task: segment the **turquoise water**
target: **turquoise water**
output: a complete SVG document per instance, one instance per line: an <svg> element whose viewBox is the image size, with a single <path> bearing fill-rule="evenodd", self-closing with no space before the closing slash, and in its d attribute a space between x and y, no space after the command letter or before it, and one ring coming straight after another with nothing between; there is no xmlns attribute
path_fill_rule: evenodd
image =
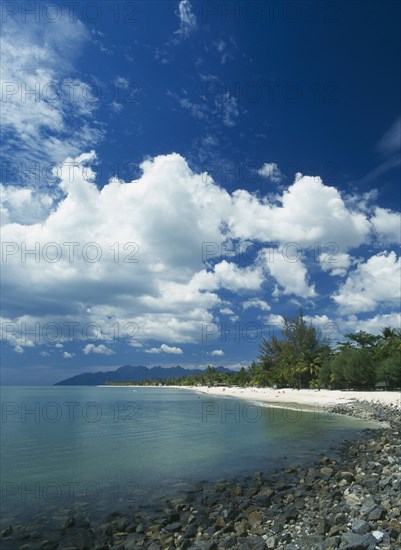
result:
<svg viewBox="0 0 401 550"><path fill-rule="evenodd" d="M2 387L1 391L2 405L1 445L2 507L3 525L36 513L54 518L82 506L94 515L157 500L166 495L174 495L202 480L214 480L248 474L257 470L265 471L287 464L300 464L310 461L344 438L352 438L369 425L359 420L338 416L263 407L240 400L215 398L188 391L163 388L95 387Z"/></svg>

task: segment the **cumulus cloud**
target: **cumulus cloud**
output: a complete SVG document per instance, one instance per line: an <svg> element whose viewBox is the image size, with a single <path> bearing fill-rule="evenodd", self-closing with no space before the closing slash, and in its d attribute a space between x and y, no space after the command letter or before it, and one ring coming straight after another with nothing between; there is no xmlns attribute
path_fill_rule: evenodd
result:
<svg viewBox="0 0 401 550"><path fill-rule="evenodd" d="M296 242L303 247L314 246L318 243L336 242L341 253L366 241L371 230L370 222L365 214L348 206L337 189L331 186L326 186L319 177L315 177L298 175L295 182L277 198L278 204L271 204L266 200L262 200L244 190L238 190L233 193L233 213L229 226L232 234L243 239L255 239L261 241L276 241L280 243Z"/></svg>
<svg viewBox="0 0 401 550"><path fill-rule="evenodd" d="M227 306L227 292L240 296L245 308L256 307L268 312L268 303L255 297L270 291L272 298L291 295L312 300L317 294L308 269L308 256L303 253L306 246L333 241L333 235L338 235L339 259L338 269L351 269L346 250L372 239L372 225L366 214L348 206L335 187L326 187L320 179L301 176L274 201L240 190L230 193L213 182L211 178L192 171L183 157L176 153L147 159L141 165L142 174L138 180L126 182L113 177L101 190L96 185L96 155L93 151L65 159L57 173L59 199L53 202L50 213L39 223L23 218L22 207L18 210L21 223L6 223L3 228L3 315L13 324L78 323L77 338L85 341L85 324L100 324L104 346L112 342L116 328L125 336L124 342L132 346L143 346L142 342L158 340L170 345L199 342L204 323L213 323L215 310L230 316L235 312ZM229 260L220 258L223 243L237 244L256 243L260 254L245 266L240 265L235 254ZM342 305L355 293L366 299L366 285L356 281L364 268L359 264L335 298ZM218 244L206 267L201 257L205 242ZM19 351L36 343L28 338L21 343L15 335L8 340ZM31 195L16 195L11 200L16 211ZM380 302L382 290L378 290L369 307ZM302 249L298 259L291 261L299 245ZM293 250L284 244L290 241L298 243ZM326 263L320 258L323 271ZM61 288L64 298L60 300ZM62 342L69 339L63 335Z"/></svg>
<svg viewBox="0 0 401 550"><path fill-rule="evenodd" d="M0 184L0 220L2 225L15 222L17 223L32 224L46 218L50 211L54 201L50 194L26 187L5 186Z"/></svg>
<svg viewBox="0 0 401 550"><path fill-rule="evenodd" d="M145 350L146 353L155 354L157 354L163 352L169 354L171 354L182 355L183 353L182 349L178 347L171 346L165 345L167 344L162 344L159 348L155 348L155 347Z"/></svg>
<svg viewBox="0 0 401 550"><path fill-rule="evenodd" d="M224 351L219 349L215 350L214 350L210 352L210 355L213 356L224 356Z"/></svg>
<svg viewBox="0 0 401 550"><path fill-rule="evenodd" d="M234 311L230 308L226 307L224 307L220 309L220 313L224 315L234 315Z"/></svg>
<svg viewBox="0 0 401 550"><path fill-rule="evenodd" d="M331 275L336 276L343 276L347 274L352 261L351 256L346 253L338 253L337 254L335 244L331 252L323 252L319 255L318 259L321 267L323 271L330 272Z"/></svg>
<svg viewBox="0 0 401 550"><path fill-rule="evenodd" d="M75 355L75 353L72 353L65 351L63 353L63 358L68 359L70 359L74 357Z"/></svg>
<svg viewBox="0 0 401 550"><path fill-rule="evenodd" d="M282 180L283 176L277 164L275 163L264 163L262 167L258 170L258 174L267 179L268 179L274 183L278 183Z"/></svg>
<svg viewBox="0 0 401 550"><path fill-rule="evenodd" d="M347 279L333 296L334 301L338 304L341 313L353 313L373 311L380 306L388 306L400 304L401 292L401 260L397 256L395 252L389 252L385 251L371 257L367 260L359 263L355 270L350 273Z"/></svg>
<svg viewBox="0 0 401 550"><path fill-rule="evenodd" d="M87 344L82 350L85 355L87 355L91 353L98 354L106 355L110 355L114 354L114 351L103 344L97 345L97 346L93 344Z"/></svg>
<svg viewBox="0 0 401 550"><path fill-rule="evenodd" d="M380 241L384 244L388 244L401 243L401 218L400 213L391 211L392 210L376 207L375 210L374 215L371 220L374 229Z"/></svg>
<svg viewBox="0 0 401 550"><path fill-rule="evenodd" d="M284 295L289 295L293 294L305 298L311 298L317 295L314 284L308 285L307 269L302 260L292 255L288 256L283 249L279 249L272 257L271 250L263 250L260 254L265 269L277 282L281 288Z"/></svg>
<svg viewBox="0 0 401 550"><path fill-rule="evenodd" d="M401 327L401 313L394 311L394 312L383 314L377 314L370 318L360 319L355 315L351 315L340 321L343 334L349 332L365 331L369 333L379 335L384 327Z"/></svg>
<svg viewBox="0 0 401 550"><path fill-rule="evenodd" d="M243 302L242 306L244 310L246 310L250 308L258 308L264 311L269 311L271 308L267 302L261 299L256 298L252 298Z"/></svg>

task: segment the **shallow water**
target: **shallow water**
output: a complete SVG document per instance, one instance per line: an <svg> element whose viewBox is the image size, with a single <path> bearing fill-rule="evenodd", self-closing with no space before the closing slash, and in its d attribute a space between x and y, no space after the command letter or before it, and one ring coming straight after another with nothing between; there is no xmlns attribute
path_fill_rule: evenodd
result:
<svg viewBox="0 0 401 550"><path fill-rule="evenodd" d="M240 400L212 397L188 391L164 388L96 387L2 387L1 473L2 477L2 524L21 522L36 513L55 520L80 506L88 509L94 515L136 506L182 491L205 479L212 480L246 475L257 470L267 471L287 464L304 464L344 439L356 438L363 429L372 425L360 420L339 416L266 407Z"/></svg>

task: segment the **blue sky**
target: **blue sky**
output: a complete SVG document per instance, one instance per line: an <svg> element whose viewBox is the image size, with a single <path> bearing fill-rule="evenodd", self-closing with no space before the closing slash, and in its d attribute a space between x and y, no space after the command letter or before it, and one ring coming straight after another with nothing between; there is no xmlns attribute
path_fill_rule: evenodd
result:
<svg viewBox="0 0 401 550"><path fill-rule="evenodd" d="M137 2L3 2L2 103L3 118L2 207L2 383L48 384L80 372L102 370L126 364L201 366L212 364L238 368L256 359L261 338L278 333L282 315L296 315L299 306L333 344L349 331L362 330L378 333L383 326L400 326L400 66L399 5L395 2L193 2L176 0Z"/></svg>

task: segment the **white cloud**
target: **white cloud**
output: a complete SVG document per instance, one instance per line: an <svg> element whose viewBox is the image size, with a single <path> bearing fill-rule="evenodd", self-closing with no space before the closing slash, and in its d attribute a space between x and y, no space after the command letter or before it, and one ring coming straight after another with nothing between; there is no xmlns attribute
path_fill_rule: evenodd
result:
<svg viewBox="0 0 401 550"><path fill-rule="evenodd" d="M274 326L281 326L283 323L284 319L282 315L278 314L270 314L266 316L265 321L268 323L266 324L270 324Z"/></svg>
<svg viewBox="0 0 401 550"><path fill-rule="evenodd" d="M311 298L317 295L313 284L309 285L307 279L307 269L303 262L295 256L296 252L291 252L287 255L283 248L276 250L272 258L271 250L262 250L259 255L263 262L266 271L273 276L282 289L284 295L294 294L304 298Z"/></svg>
<svg viewBox="0 0 401 550"><path fill-rule="evenodd" d="M219 288L224 288L234 292L245 290L255 290L259 289L263 281L263 274L262 269L258 266L252 266L245 268L241 268L234 264L224 260L214 266L214 272L203 270L194 276L193 281L197 289L204 290L215 290Z"/></svg>
<svg viewBox="0 0 401 550"><path fill-rule="evenodd" d="M189 0L180 0L178 7L178 12L177 14L180 20L180 28L175 33L182 37L187 38L197 27L197 22L196 17L192 10L192 6Z"/></svg>
<svg viewBox="0 0 401 550"><path fill-rule="evenodd" d="M365 214L355 209L348 208L344 200L336 188L324 185L321 179L317 177L305 176L298 174L296 180L281 196L277 198L278 204L271 203L266 199L260 199L244 190L238 190L233 193L233 213L228 226L233 236L243 239L255 239L260 242L273 241L284 243L297 242L301 247L315 246L317 242L323 245L329 242L335 242L338 246L340 253L366 242L371 230L371 226Z"/></svg>
<svg viewBox="0 0 401 550"><path fill-rule="evenodd" d="M258 170L258 174L268 179L274 183L279 183L283 178L283 176L277 164L275 163L266 163Z"/></svg>
<svg viewBox="0 0 401 550"><path fill-rule="evenodd" d="M224 307L219 310L221 314L226 315L234 315L234 311L231 309L227 307Z"/></svg>
<svg viewBox="0 0 401 550"><path fill-rule="evenodd" d="M319 255L318 259L321 267L323 271L330 272L331 275L336 276L341 276L346 275L351 264L352 260L350 255L346 253L337 253L335 248L335 246L331 252L323 252Z"/></svg>
<svg viewBox="0 0 401 550"><path fill-rule="evenodd" d="M75 356L75 353L72 353L64 351L63 354L63 358L68 359L70 359Z"/></svg>
<svg viewBox="0 0 401 550"><path fill-rule="evenodd" d="M14 223L32 224L46 218L50 211L54 201L52 197L47 193L26 187L5 186L0 183L0 197L1 219L1 224Z"/></svg>
<svg viewBox="0 0 401 550"><path fill-rule="evenodd" d="M214 350L210 352L210 355L213 356L224 356L224 351L222 350Z"/></svg>
<svg viewBox="0 0 401 550"><path fill-rule="evenodd" d="M175 347L171 347L165 344L162 344L160 347L163 352L170 354L183 354L183 352L181 348Z"/></svg>
<svg viewBox="0 0 401 550"><path fill-rule="evenodd" d="M90 35L82 22L77 18L74 23L67 17L62 17L51 23L41 21L32 26L24 24L16 18L9 18L3 26L1 39L2 61L1 68L2 96L2 127L7 133L7 142L4 149L5 158L10 162L28 167L37 166L33 163L41 162L41 171L46 172L46 162L60 162L68 155L77 155L82 149L99 142L103 136L103 132L93 119L93 112L98 106L98 101L91 85L76 78L73 69L75 59L85 44L90 41ZM37 179L41 176L37 174L30 179Z"/></svg>
<svg viewBox="0 0 401 550"><path fill-rule="evenodd" d="M308 255L301 253L299 260L292 262L283 258L284 242L298 241L300 247L333 240L331 232L339 235L341 267L345 269L347 258L345 249L368 241L372 237L371 226L366 215L347 207L337 190L313 178L299 176L295 183L276 200L257 197L243 190L230 193L217 185L205 174L193 173L184 158L177 154L163 155L145 160L141 165L142 175L138 180L127 182L114 178L100 190L95 184L96 176L90 165L96 162L95 152L89 152L65 159L58 172L61 179L57 189L60 197L52 203L52 211L39 223L6 223L2 230L3 243L7 243L2 269L4 316L13 323L78 322L81 328L87 323L97 323L104 327L102 343L106 345L113 341L113 331L107 328L115 323L128 336L124 341L135 348L147 342L158 340L170 345L198 342L204 325L215 321L212 311L234 316L234 310L227 306L227 291L241 296L241 303L254 304L268 281L276 288L271 295L274 299L282 294L313 298L316 292L307 269ZM256 243L262 250L257 259L244 267L239 265L235 254L229 261L219 258L223 243L241 243ZM206 268L201 256L205 243L216 243L218 251ZM21 343L15 335L8 340L20 353L25 346L36 345L30 338ZM23 261L23 242L28 250L36 249L36 260L32 254ZM11 200L14 210L27 199L17 195ZM276 241L272 248L276 253L272 262L266 247ZM339 294L338 304L351 285L349 281ZM259 301L257 306L266 312L268 306ZM81 330L76 337L84 342ZM92 255L101 254L94 261L90 261ZM60 287L66 299L60 300ZM351 287L350 294L360 292ZM61 255L53 262L55 252ZM78 243L68 248L65 243ZM84 253L89 242L92 247Z"/></svg>
<svg viewBox="0 0 401 550"><path fill-rule="evenodd" d="M107 355L111 355L115 352L103 344L96 345L92 344L87 344L82 350L85 355L87 355L91 353L98 354Z"/></svg>
<svg viewBox="0 0 401 550"><path fill-rule="evenodd" d="M381 330L385 327L401 327L401 312L394 312L390 313L373 315L375 316L365 319L358 319L356 315L351 315L341 321L342 333L364 331L373 334L381 334Z"/></svg>
<svg viewBox="0 0 401 550"><path fill-rule="evenodd" d="M376 207L374 215L371 220L374 229L377 234L380 241L385 244L400 243L401 241L401 217L399 212L394 212L390 210L378 207Z"/></svg>
<svg viewBox="0 0 401 550"><path fill-rule="evenodd" d="M338 305L341 313L355 313L372 311L380 305L395 305L400 303L401 294L401 260L396 256L395 252L389 252L385 251L371 257L366 261L360 262L355 270L350 273L345 283L341 285L337 293L333 294L333 299Z"/></svg>
<svg viewBox="0 0 401 550"><path fill-rule="evenodd" d="M252 298L243 302L242 306L244 310L246 310L250 308L258 308L264 311L269 311L271 308L267 302L261 299L256 298Z"/></svg>
<svg viewBox="0 0 401 550"><path fill-rule="evenodd" d="M171 346L165 345L167 344L163 344L158 348L154 348L154 347L144 351L147 353L153 354L157 354L163 352L169 354L171 354L182 355L183 353L182 349L178 347Z"/></svg>

